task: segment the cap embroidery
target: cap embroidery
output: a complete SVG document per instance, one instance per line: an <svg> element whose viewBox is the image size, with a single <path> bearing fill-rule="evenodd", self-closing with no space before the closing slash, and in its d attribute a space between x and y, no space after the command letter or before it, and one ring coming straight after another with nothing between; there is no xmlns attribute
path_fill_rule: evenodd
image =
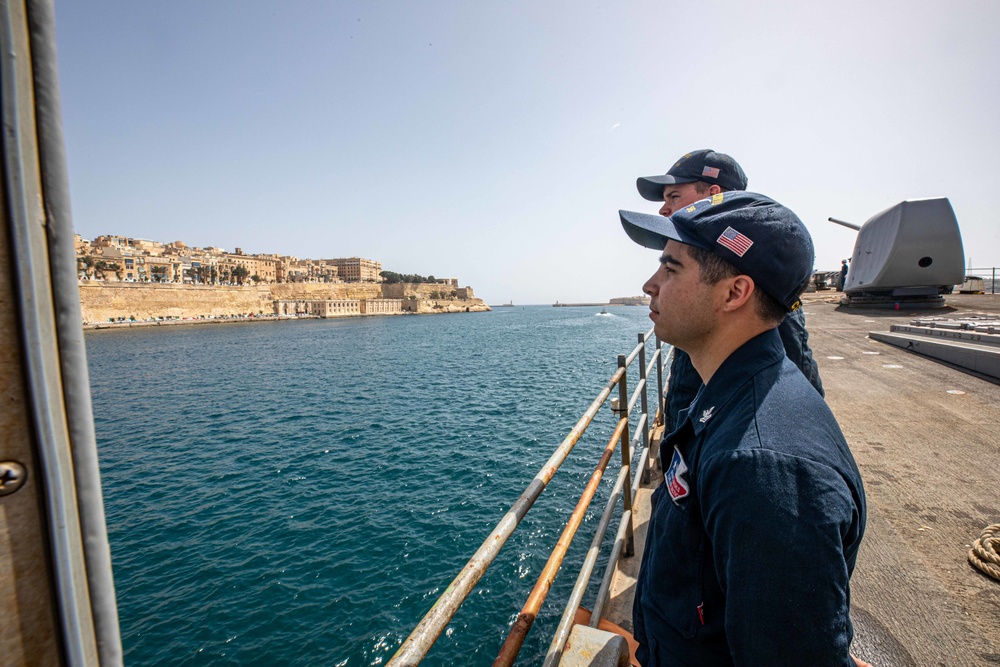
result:
<svg viewBox="0 0 1000 667"><path fill-rule="evenodd" d="M719 168L710 167L706 165L703 169L702 175L713 178L718 178L720 172Z"/></svg>
<svg viewBox="0 0 1000 667"><path fill-rule="evenodd" d="M717 193L711 196L711 205L716 205L721 204L724 200L724 193Z"/></svg>
<svg viewBox="0 0 1000 667"><path fill-rule="evenodd" d="M797 300L790 308L791 311L794 311L800 308L802 304L800 300Z"/></svg>
<svg viewBox="0 0 1000 667"><path fill-rule="evenodd" d="M740 257L743 257L748 250L753 245L753 241L746 236L730 227L727 227L717 240L718 243L731 250Z"/></svg>

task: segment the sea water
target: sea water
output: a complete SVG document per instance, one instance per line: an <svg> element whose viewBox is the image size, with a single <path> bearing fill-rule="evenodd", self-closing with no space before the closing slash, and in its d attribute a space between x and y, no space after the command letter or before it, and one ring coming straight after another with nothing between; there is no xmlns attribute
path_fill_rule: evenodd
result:
<svg viewBox="0 0 1000 667"><path fill-rule="evenodd" d="M645 308L559 308L509 307L486 313L157 327L89 332L86 338L107 518L126 665L381 665L391 656L539 470L615 371L617 354L628 353L650 325ZM490 665L543 566L613 430L613 416L606 406L425 659L427 665ZM541 664L619 466L617 454L521 654L520 664ZM635 387L638 365L632 364L629 389ZM593 601L596 581L583 602Z"/></svg>

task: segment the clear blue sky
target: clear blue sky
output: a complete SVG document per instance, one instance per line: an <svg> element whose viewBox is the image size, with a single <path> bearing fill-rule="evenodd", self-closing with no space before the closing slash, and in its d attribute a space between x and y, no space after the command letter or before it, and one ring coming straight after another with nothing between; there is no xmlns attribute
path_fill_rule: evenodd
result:
<svg viewBox="0 0 1000 667"><path fill-rule="evenodd" d="M381 261L387 270L457 278L489 303L585 301L635 294L656 266L656 253L631 244L620 228L618 208L656 212L634 189L636 176L662 173L688 149L711 148L734 155L749 175L749 189L768 194L796 211L809 227L817 248L817 268L836 269L853 248L856 233L825 221L829 215L858 223L901 200L947 195L958 215L967 255L976 267L1000 264L1000 219L990 195L1000 177L1000 1L983 1L697 2L419 2L188 0L55 0L61 84L75 229L86 238L110 234L317 258L359 255Z"/></svg>

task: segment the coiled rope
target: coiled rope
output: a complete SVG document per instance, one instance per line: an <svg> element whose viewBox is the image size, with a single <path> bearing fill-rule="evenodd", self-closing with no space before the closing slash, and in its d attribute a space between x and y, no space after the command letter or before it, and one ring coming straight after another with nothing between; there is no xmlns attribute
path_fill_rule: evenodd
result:
<svg viewBox="0 0 1000 667"><path fill-rule="evenodd" d="M970 564L988 576L1000 581L1000 522L986 527L979 538L974 541L968 555Z"/></svg>

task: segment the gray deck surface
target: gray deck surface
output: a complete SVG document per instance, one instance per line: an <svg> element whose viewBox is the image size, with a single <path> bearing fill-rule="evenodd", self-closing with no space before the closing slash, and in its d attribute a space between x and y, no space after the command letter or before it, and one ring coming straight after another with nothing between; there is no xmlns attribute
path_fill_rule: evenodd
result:
<svg viewBox="0 0 1000 667"><path fill-rule="evenodd" d="M849 310L838 307L839 294L823 292L806 296L805 307L811 347L819 365L827 397L856 458L865 483L868 505L867 530L852 582L852 612L856 634L854 653L880 667L897 665L1000 666L1000 583L977 572L965 559L971 543L988 524L1000 522L1000 386L947 365L867 338L867 331L888 331L891 324L904 324L921 315L956 317L968 312L1000 313L1000 295L959 295L948 297L949 308L927 311ZM606 616L629 630L637 557L622 563ZM650 489L640 489L636 530L637 552L645 535Z"/></svg>

